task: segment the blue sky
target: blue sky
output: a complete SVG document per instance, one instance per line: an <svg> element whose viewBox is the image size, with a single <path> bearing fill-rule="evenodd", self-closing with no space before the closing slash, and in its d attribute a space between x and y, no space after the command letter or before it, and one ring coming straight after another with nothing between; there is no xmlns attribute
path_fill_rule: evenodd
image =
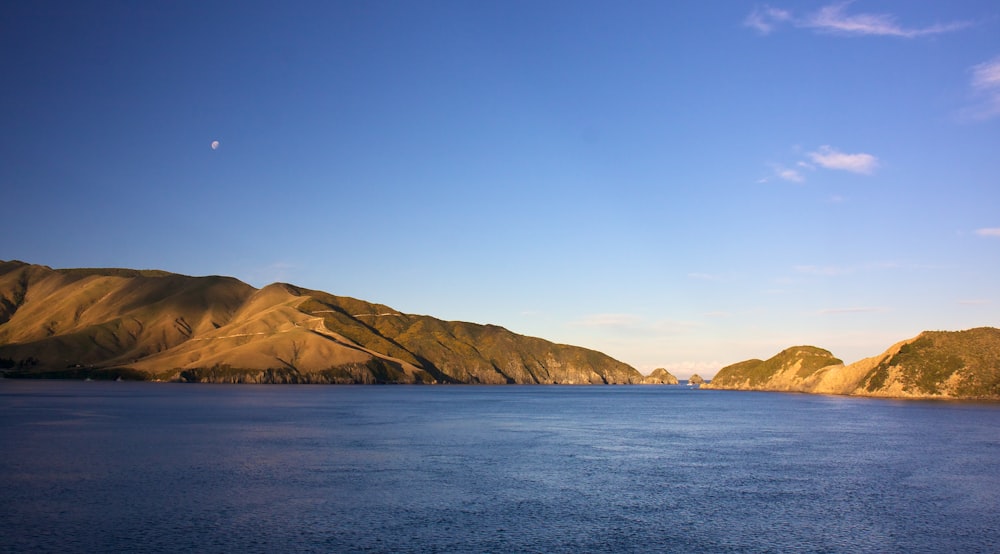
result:
<svg viewBox="0 0 1000 554"><path fill-rule="evenodd" d="M714 2L511 2L6 2L0 9L0 114L0 184L5 211L0 256L58 267L158 268L191 275L229 274L259 287L278 280L385 304L406 312L504 326L516 332L601 350L645 372L663 366L682 378L802 343L820 346L851 363L929 328L954 330L1000 323L1000 7L994 1Z"/></svg>

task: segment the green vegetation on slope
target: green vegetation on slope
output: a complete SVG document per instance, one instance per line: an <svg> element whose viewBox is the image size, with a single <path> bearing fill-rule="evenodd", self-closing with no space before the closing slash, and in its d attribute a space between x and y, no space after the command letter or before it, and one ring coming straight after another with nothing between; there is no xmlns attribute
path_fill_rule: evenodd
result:
<svg viewBox="0 0 1000 554"><path fill-rule="evenodd" d="M829 366L844 363L839 359L833 356L829 351L811 346L797 346L786 349L768 360L763 361L756 359L740 362L721 369L712 380L712 387L743 386L760 387L780 373L798 365L795 376L800 379L804 379L820 369Z"/></svg>
<svg viewBox="0 0 1000 554"><path fill-rule="evenodd" d="M726 367L719 371L707 388L810 392L887 397L916 398L1000 399L1000 328L978 328L954 332L942 331L926 332L913 339L891 347L884 354L845 366L825 350L812 347L793 347L766 361L751 360Z"/></svg>
<svg viewBox="0 0 1000 554"><path fill-rule="evenodd" d="M902 346L897 353L884 359L863 378L862 387L869 392L877 392L891 385L890 380L896 374L904 391L913 394L937 395L946 394L969 398L987 398L1000 396L1000 329L990 328L979 328L956 332L925 332L915 340Z"/></svg>

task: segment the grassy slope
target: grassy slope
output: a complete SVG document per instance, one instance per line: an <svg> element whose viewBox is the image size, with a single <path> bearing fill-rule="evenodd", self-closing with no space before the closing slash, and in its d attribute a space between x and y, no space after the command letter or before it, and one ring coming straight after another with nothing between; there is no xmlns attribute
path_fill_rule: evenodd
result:
<svg viewBox="0 0 1000 554"><path fill-rule="evenodd" d="M386 306L316 291L306 291L311 300L300 307L310 313L324 316L327 325L362 345L420 364L442 381L477 383L621 383L638 382L642 377L636 370L601 353L579 347L555 344L545 340L516 334L498 326L440 320L433 317L400 313Z"/></svg>
<svg viewBox="0 0 1000 554"><path fill-rule="evenodd" d="M804 381L823 368L842 364L842 361L833 356L830 352L820 348L809 346L795 346L787 349L764 361L753 359L728 366L720 370L712 380L708 388L740 388L758 390L797 390Z"/></svg>
<svg viewBox="0 0 1000 554"><path fill-rule="evenodd" d="M158 378L177 378L183 373L192 379L366 382L595 383L639 382L641 375L633 368L594 351L518 335L500 327L439 320L431 317L403 314L381 305L277 283L259 290L228 277L189 277L151 270L103 269L58 270L15 262L0 262L0 363L13 371L78 376L126 366Z"/></svg>
<svg viewBox="0 0 1000 554"><path fill-rule="evenodd" d="M951 332L940 331L926 332L900 346L896 352L888 352L861 380L855 394L901 396L919 396L932 397L941 396L965 398L1000 398L1000 328L977 328L963 331Z"/></svg>
<svg viewBox="0 0 1000 554"><path fill-rule="evenodd" d="M844 366L827 351L811 347L793 347L766 361L750 360L729 366L719 371L706 388L789 391L905 398L925 398L1000 399L1000 328L978 328L961 331L941 331L925 332L917 337L892 346L883 354Z"/></svg>

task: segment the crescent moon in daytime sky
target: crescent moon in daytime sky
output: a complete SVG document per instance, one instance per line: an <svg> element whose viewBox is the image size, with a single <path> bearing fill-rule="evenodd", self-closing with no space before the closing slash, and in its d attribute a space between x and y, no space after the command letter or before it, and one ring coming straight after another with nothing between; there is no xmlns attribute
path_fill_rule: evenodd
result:
<svg viewBox="0 0 1000 554"><path fill-rule="evenodd" d="M210 145L212 150L216 150L219 148L220 144L221 143L217 140L213 140Z"/></svg>

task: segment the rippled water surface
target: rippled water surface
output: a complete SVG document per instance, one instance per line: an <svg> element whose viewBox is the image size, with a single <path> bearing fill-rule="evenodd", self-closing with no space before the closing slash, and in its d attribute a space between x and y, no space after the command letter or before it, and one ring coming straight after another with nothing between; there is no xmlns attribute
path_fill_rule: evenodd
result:
<svg viewBox="0 0 1000 554"><path fill-rule="evenodd" d="M15 381L0 380L0 551L488 552L791 552L994 552L1000 550L1000 405L907 402L798 395L687 390L681 387L565 387L251 386Z"/></svg>

